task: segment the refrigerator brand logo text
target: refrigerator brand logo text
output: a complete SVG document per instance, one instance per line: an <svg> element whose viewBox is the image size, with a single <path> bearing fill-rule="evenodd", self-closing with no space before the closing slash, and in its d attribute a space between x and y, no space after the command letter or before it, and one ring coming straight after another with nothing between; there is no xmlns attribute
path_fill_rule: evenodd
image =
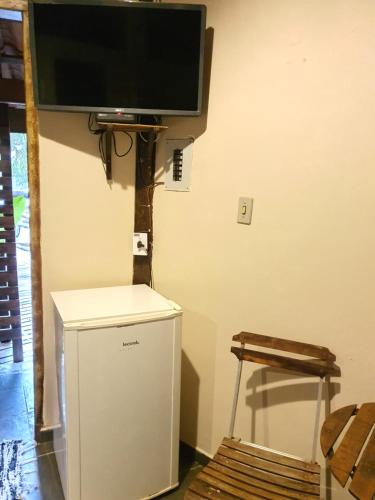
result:
<svg viewBox="0 0 375 500"><path fill-rule="evenodd" d="M137 345L139 345L139 341L137 339L136 341L130 342L123 342L123 347L127 347Z"/></svg>

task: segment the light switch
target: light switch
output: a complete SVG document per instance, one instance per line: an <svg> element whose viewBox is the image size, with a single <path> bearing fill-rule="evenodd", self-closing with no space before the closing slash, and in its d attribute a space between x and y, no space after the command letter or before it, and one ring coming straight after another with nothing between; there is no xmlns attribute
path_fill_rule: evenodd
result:
<svg viewBox="0 0 375 500"><path fill-rule="evenodd" d="M251 224L252 213L253 203L253 199L251 198L245 197L241 197L239 198L238 207L238 211L237 222L243 224L247 224L247 225Z"/></svg>

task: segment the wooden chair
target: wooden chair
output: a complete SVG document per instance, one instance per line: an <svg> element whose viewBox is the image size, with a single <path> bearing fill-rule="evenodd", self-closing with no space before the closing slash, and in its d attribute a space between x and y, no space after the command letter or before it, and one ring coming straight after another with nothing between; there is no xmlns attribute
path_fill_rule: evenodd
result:
<svg viewBox="0 0 375 500"><path fill-rule="evenodd" d="M223 440L215 456L191 483L185 495L185 500L212 499L254 499L259 498L278 499L285 498L308 499L318 499L320 494L320 467L316 462L320 410L321 406L323 381L327 376L340 376L340 370L335 364L335 357L327 348L288 340L245 332L233 336L233 341L240 342L241 347L232 347L231 351L238 359L238 365L229 433L229 437ZM234 429L239 391L243 361L247 361L303 374L317 376L319 379L315 426L311 461L309 461L234 438ZM281 351L281 355L265 351L246 349L246 344ZM300 355L298 357L285 356L283 352Z"/></svg>
<svg viewBox="0 0 375 500"><path fill-rule="evenodd" d="M373 429L375 422L375 403L367 403L360 407L352 405L339 409L328 416L323 425L320 438L323 453L328 459L328 463L332 473L343 488L351 477L352 480L348 489L353 496L361 500L371 500L375 495L375 429Z"/></svg>

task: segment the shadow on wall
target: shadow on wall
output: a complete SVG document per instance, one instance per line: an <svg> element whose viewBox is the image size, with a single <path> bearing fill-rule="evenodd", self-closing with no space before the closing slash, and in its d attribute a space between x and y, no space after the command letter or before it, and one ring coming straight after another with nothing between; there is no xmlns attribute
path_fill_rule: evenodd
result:
<svg viewBox="0 0 375 500"><path fill-rule="evenodd" d="M196 449L199 440L201 450L211 450L215 378L216 360L217 328L216 324L206 317L185 308L184 313L183 330L186 334L186 343L189 348L182 351L181 381L181 440ZM194 359L194 365L190 360ZM184 333L183 334L183 346L184 344Z"/></svg>
<svg viewBox="0 0 375 500"><path fill-rule="evenodd" d="M92 134L88 129L88 113L72 113L45 111L39 111L39 127L41 136L56 143L93 157L91 160L93 164L92 168L102 171L103 175L103 182L107 183L104 169L99 152L99 135ZM135 157L135 140L133 147L127 156L119 158L112 154L113 184L119 184L125 190L134 185ZM117 149L120 154L129 148L129 137L122 133L116 133L116 139ZM79 168L80 160L78 160L71 165L72 175L73 180L75 169ZM56 157L62 152L56 147Z"/></svg>
<svg viewBox="0 0 375 500"><path fill-rule="evenodd" d="M256 413L261 409L267 409L273 406L297 402L317 401L318 387L318 377L311 377L311 382L301 382L301 375L288 373L283 371L267 367L255 370L252 375L247 381L246 386L252 393L246 397L246 405L251 408L251 440L255 442L256 430ZM340 394L340 383L325 382L323 392L323 403L325 406L325 416L328 416L331 411L331 401L335 395ZM262 414L262 424L264 428L265 446L269 446L268 438L269 434L269 424L267 410ZM285 382L285 385L268 388L266 385Z"/></svg>
<svg viewBox="0 0 375 500"><path fill-rule="evenodd" d="M198 415L199 397L199 390L200 380L198 375L187 355L183 349L182 353L181 364L181 428L186 428L188 429L182 439L191 446L195 447L197 443Z"/></svg>
<svg viewBox="0 0 375 500"><path fill-rule="evenodd" d="M302 375L287 373L284 371L268 367L255 370L252 375L247 381L246 388L252 392L246 398L246 405L251 408L251 423L250 438L252 442L256 442L256 427L257 423L256 416L257 411L279 405L297 402L317 401L318 389L318 381L317 377L311 377L311 382L300 382ZM337 382L333 382L327 377L323 387L324 420L331 412L331 402L334 397L341 392L341 385ZM269 420L267 411L263 411L262 417L263 433L265 437L264 445L269 448ZM330 472L327 468L325 471L325 495L326 500L332 499L332 480ZM267 388L267 385L275 383L282 383L286 384L275 387ZM313 434L306 436L306 442L313 441Z"/></svg>

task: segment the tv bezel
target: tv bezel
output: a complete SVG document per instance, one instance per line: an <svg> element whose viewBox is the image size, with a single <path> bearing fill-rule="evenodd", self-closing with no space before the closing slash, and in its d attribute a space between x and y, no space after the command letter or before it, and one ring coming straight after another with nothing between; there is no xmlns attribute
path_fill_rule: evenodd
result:
<svg viewBox="0 0 375 500"><path fill-rule="evenodd" d="M71 0L29 0L29 17L30 45L34 95L35 104L38 109L54 111L81 112L126 113L140 115L192 116L200 116L202 112L203 74L206 21L206 6L202 4L185 4L145 2L141 1L135 2L127 0L123 1L119 0L81 0L77 1ZM34 15L34 4L59 4L76 6L81 5L115 6L123 8L139 8L162 9L191 10L201 10L200 47L198 87L198 106L196 110L177 110L165 109L98 107L58 105L41 104L39 99L37 61L35 42Z"/></svg>

